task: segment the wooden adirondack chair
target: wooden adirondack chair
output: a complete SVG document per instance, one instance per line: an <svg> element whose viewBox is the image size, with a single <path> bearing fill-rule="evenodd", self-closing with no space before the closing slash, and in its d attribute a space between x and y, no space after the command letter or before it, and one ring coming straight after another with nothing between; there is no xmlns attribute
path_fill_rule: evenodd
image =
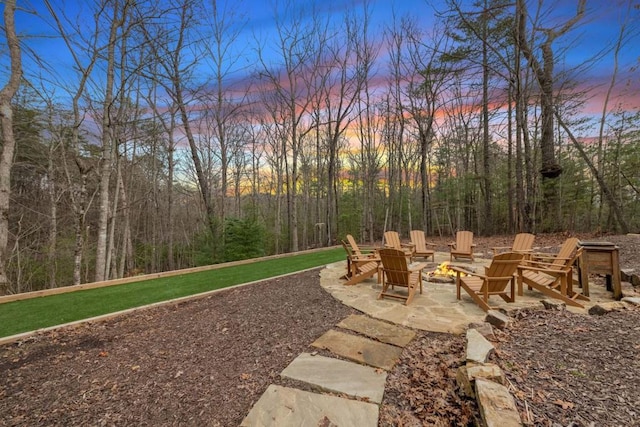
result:
<svg viewBox="0 0 640 427"><path fill-rule="evenodd" d="M435 259L435 252L433 249L427 248L427 245L434 247L436 246L435 244L426 242L425 233L421 230L412 230L410 233L411 241L414 246L414 258L417 257L427 258L431 257L433 262Z"/></svg>
<svg viewBox="0 0 640 427"><path fill-rule="evenodd" d="M547 258L540 255L533 259L524 261L518 268L518 295L523 295L523 288L525 284L531 289L534 289L549 297L558 299L569 305L576 307L584 308L584 305L577 301L589 301L589 298L582 294L573 290L573 266L582 254L582 248L578 248L578 239L572 237L565 241L557 255Z"/></svg>
<svg viewBox="0 0 640 427"><path fill-rule="evenodd" d="M379 265L381 260L378 256L374 254L357 256L346 242L342 241L342 244L347 254L347 273L342 277L348 280L343 285L354 285L372 276L378 272ZM378 282L380 282L380 277L378 277Z"/></svg>
<svg viewBox="0 0 640 427"><path fill-rule="evenodd" d="M536 253L532 254L531 258L533 261L544 262L558 266L563 266L567 260L574 257L574 253L578 246L579 240L576 238L568 238L562 245L557 253Z"/></svg>
<svg viewBox="0 0 640 427"><path fill-rule="evenodd" d="M387 248L392 248L404 251L407 257L413 258L414 254L414 244L409 244L401 243L399 235L396 231L386 231L384 234L384 246Z"/></svg>
<svg viewBox="0 0 640 427"><path fill-rule="evenodd" d="M375 253L379 248L369 246L365 246L361 247L357 244L354 238L351 234L346 234L347 243L350 247L353 253L360 258L369 257L378 258L377 254Z"/></svg>
<svg viewBox="0 0 640 427"><path fill-rule="evenodd" d="M497 295L507 302L515 302L515 278L514 274L524 255L519 253L511 252L507 252L495 256L489 266L485 268L485 275L470 273L466 270L452 266L450 268L457 272L456 281L457 299L461 300L461 289L464 289L485 312L493 308L489 305L489 297L492 295ZM467 276L462 276L461 272L467 274ZM510 284L510 290L506 290Z"/></svg>
<svg viewBox="0 0 640 427"><path fill-rule="evenodd" d="M377 299L381 299L386 297L404 300L406 305L410 304L414 297L417 289L422 294L422 273L427 264L421 263L409 265L406 254L403 250L391 248L380 249L379 253L382 263L382 290ZM407 288L407 293L400 293L393 291L396 286Z"/></svg>
<svg viewBox="0 0 640 427"><path fill-rule="evenodd" d="M532 249L534 240L535 240L535 235L528 233L518 233L515 237L512 247L495 247L491 249L496 256L498 253L508 251L522 253L530 253Z"/></svg>
<svg viewBox="0 0 640 427"><path fill-rule="evenodd" d="M589 298L584 295L573 290L573 266L582 254L582 248L578 248L578 239L574 238L570 238L565 241L557 255L547 259L539 257L529 260L524 261L518 268L518 295L523 295L523 287L526 283L529 289L534 289L547 296L558 299L569 305L582 308L585 308L578 300L589 301Z"/></svg>
<svg viewBox="0 0 640 427"><path fill-rule="evenodd" d="M474 261L473 254L473 250L475 246L473 242L473 232L469 231L458 231L456 234L456 242L450 243L450 261L453 261L453 259L464 258L469 258L472 262Z"/></svg>

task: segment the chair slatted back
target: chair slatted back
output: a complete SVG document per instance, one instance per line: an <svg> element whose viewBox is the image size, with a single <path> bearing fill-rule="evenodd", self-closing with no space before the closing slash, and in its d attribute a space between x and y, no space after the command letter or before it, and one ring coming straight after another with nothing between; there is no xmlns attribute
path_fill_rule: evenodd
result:
<svg viewBox="0 0 640 427"><path fill-rule="evenodd" d="M392 248L397 249L402 249L399 235L396 231L387 231L384 233L384 237L385 245Z"/></svg>
<svg viewBox="0 0 640 427"><path fill-rule="evenodd" d="M490 265L486 270L486 275L487 280L485 284L489 289L489 293L503 291L513 277L519 264L523 260L524 255L520 253L510 252L495 255Z"/></svg>
<svg viewBox="0 0 640 427"><path fill-rule="evenodd" d="M426 241L424 232L421 230L412 230L410 233L411 242L415 245L416 252L425 252L429 251L426 246Z"/></svg>
<svg viewBox="0 0 640 427"><path fill-rule="evenodd" d="M535 235L528 233L518 233L515 238L512 249L514 252L521 251L529 251L532 249L535 238Z"/></svg>
<svg viewBox="0 0 640 427"><path fill-rule="evenodd" d="M410 271L409 271L406 253L400 249L390 248L380 249L379 253L382 263L386 281L392 285L403 286L407 287L409 284Z"/></svg>
<svg viewBox="0 0 640 427"><path fill-rule="evenodd" d="M467 253L471 253L472 249L473 239L473 232L469 231L458 231L456 234L456 246L455 248L456 252Z"/></svg>
<svg viewBox="0 0 640 427"><path fill-rule="evenodd" d="M568 260L572 260L571 265L576 257L575 253L578 249L578 245L579 239L575 238L569 238L564 242L552 263L551 264L558 267L563 267L567 266Z"/></svg>
<svg viewBox="0 0 640 427"><path fill-rule="evenodd" d="M358 245L352 235L348 234L346 235L347 241L352 250L355 255L359 257L363 255Z"/></svg>

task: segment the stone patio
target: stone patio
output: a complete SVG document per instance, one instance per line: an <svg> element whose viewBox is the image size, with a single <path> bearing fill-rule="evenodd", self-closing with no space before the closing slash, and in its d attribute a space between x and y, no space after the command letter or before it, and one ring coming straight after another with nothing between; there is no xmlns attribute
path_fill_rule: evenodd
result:
<svg viewBox="0 0 640 427"><path fill-rule="evenodd" d="M388 299L378 300L377 297L381 289L376 276L352 286L345 286L340 278L346 270L346 262L339 262L328 265L321 273L321 286L341 302L373 317L400 325L427 331L461 334L465 332L469 324L483 322L486 313L475 304L468 294L463 291L461 300L456 300L456 288L454 283L443 283L423 282L423 294L417 294L411 304L407 306L398 301ZM508 311L528 307L541 307L541 300L548 298L538 292L525 290L523 296L516 296L515 303L508 303L497 297L493 297L489 300L491 305ZM585 302L585 309L566 307L573 312L585 313L595 304L612 301L612 294L600 286L592 286L590 290L590 302ZM478 255L474 263L456 262L475 268L479 271L491 261ZM440 263L450 260L448 253L436 252L434 262L429 264L435 269Z"/></svg>

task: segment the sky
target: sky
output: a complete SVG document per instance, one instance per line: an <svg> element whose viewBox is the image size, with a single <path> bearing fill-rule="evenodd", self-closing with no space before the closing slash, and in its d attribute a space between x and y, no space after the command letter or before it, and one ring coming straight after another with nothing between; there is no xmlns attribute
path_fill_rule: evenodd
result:
<svg viewBox="0 0 640 427"><path fill-rule="evenodd" d="M585 18L576 29L560 39L561 43L556 46L559 60L555 70L570 69L592 58L601 56L594 65L575 76L580 84L591 87L598 85L604 89L610 82L614 65L613 54L603 54L614 45L622 24L626 19L631 33L619 55L619 88L633 88L637 95L628 101L632 107L638 108L640 101L637 94L640 87L640 80L637 68L640 63L640 0L587 0L587 12ZM42 0L17 0L19 9L16 13L16 28L26 45L33 53L26 52L25 66L31 75L42 73L42 66L33 58L37 55L57 73L56 79L64 79L67 74L64 70L70 66L70 58L64 46L51 27L51 20ZM240 79L247 77L242 75L256 60L254 47L257 42L268 44L275 37L276 25L274 14L276 1L266 0L230 0L218 2L219 8L235 8L238 16L242 16L244 23L237 42L244 60L237 63L235 74ZM373 34L380 38L385 26L405 15L412 17L427 29L438 21L437 13L446 9L445 0L369 0L368 5L371 12L371 29ZM577 0L544 0L541 14L552 29L576 13ZM361 14L365 0L324 0L318 3L321 13L333 17L340 16L349 9ZM51 0L53 6L71 16L81 15L86 8L86 0ZM6 82L7 57L3 34L0 38L0 63L1 67L0 84ZM292 0L295 6L307 5L310 0ZM530 13L535 12L537 1L529 1ZM460 0L465 4L471 3L467 0ZM286 2L279 0L280 6ZM597 109L597 101L592 108Z"/></svg>

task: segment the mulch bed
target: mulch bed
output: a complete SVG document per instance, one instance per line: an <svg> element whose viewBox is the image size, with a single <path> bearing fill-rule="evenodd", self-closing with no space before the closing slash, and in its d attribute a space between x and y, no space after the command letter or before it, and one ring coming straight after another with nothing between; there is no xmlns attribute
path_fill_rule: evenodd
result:
<svg viewBox="0 0 640 427"><path fill-rule="evenodd" d="M278 375L300 352L313 351L309 344L355 310L339 303L319 286L318 269L223 291L202 299L143 310L109 320L43 333L21 342L0 347L0 426L30 425L192 425L237 426L270 383L285 384ZM499 334L495 361L505 368L524 420L528 425L637 425L640 388L640 310L600 316L575 315L565 312L522 311L513 329ZM380 426L471 425L478 414L474 402L461 396L455 383L455 372L464 359L464 338L450 335L420 332L389 376L380 415ZM640 237L610 236L621 248L621 264L635 268L640 261ZM497 239L478 240L479 247L505 246ZM565 236L536 240L559 245Z"/></svg>
<svg viewBox="0 0 640 427"><path fill-rule="evenodd" d="M627 426L640 425L640 327L640 308L598 316L573 314L565 311L520 311L516 324L505 334L500 334L500 342L494 361L501 365L508 378L523 420L527 425L546 426Z"/></svg>
<svg viewBox="0 0 640 427"><path fill-rule="evenodd" d="M319 269L216 293L206 298L145 310L113 319L42 334L21 343L3 346L0 351L0 425L61 425L150 425L237 426L270 383L276 382L281 371L300 353L309 349L309 344L341 320L356 311L333 299L319 286Z"/></svg>

